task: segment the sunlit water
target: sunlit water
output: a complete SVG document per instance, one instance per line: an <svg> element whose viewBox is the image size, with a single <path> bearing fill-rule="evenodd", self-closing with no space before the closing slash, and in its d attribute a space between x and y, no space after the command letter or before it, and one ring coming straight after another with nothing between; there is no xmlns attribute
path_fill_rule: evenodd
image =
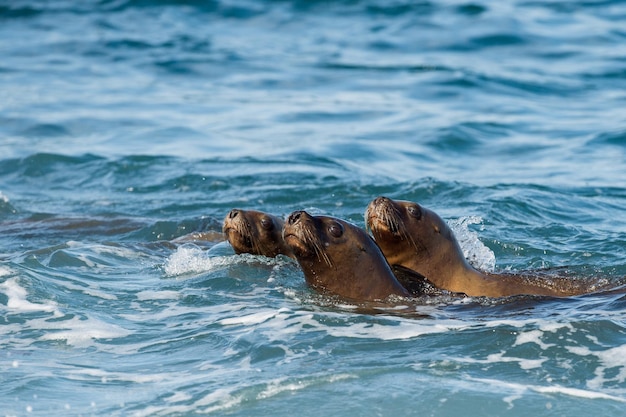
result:
<svg viewBox="0 0 626 417"><path fill-rule="evenodd" d="M626 7L621 1L576 2L240 1L131 1L41 2L0 0L0 416L183 416L200 414L293 416L622 415L626 409L626 297L618 293L559 299L520 297L498 300L439 297L402 302L373 311L309 290L295 261L235 254L220 237L222 219L232 207L262 210L282 216L299 209L341 217L362 226L365 207L378 194L420 202L447 219L471 262L481 269L518 271L565 266L571 278L596 278L622 286L626 275Z"/></svg>

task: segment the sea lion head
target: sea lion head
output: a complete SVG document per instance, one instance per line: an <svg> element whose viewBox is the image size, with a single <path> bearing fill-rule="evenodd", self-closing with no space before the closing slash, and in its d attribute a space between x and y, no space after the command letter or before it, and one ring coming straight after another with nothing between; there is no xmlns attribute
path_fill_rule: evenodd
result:
<svg viewBox="0 0 626 417"><path fill-rule="evenodd" d="M369 204L365 213L366 225L390 264L395 265L401 265L412 269L429 278L432 268L441 263L463 261L462 252L451 230L444 220L434 212L414 202L389 199L385 197L378 197Z"/></svg>
<svg viewBox="0 0 626 417"><path fill-rule="evenodd" d="M304 273L307 283L314 288L344 297L359 300L382 300L393 294L403 296L408 295L407 291L398 283L378 246L364 230L344 220L327 216L313 216L305 211L294 211L286 220L283 232L284 241L292 250Z"/></svg>
<svg viewBox="0 0 626 417"><path fill-rule="evenodd" d="M271 257L275 257L280 254L289 256L293 256L291 252L284 242L282 236L283 220L270 214L259 211L249 210L233 209L226 216L223 223L223 231L226 238L232 246L237 254L246 253Z"/></svg>

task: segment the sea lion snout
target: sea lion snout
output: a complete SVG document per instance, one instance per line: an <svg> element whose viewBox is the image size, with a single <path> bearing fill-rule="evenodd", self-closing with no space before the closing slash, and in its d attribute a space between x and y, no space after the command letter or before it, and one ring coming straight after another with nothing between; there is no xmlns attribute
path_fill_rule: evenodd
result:
<svg viewBox="0 0 626 417"><path fill-rule="evenodd" d="M231 209L224 219L223 224L223 232L226 233L228 229L232 228L236 228L236 225L233 223L235 220L240 214L241 210L237 209Z"/></svg>
<svg viewBox="0 0 626 417"><path fill-rule="evenodd" d="M283 229L283 239L285 243L297 257L301 257L316 256L321 250L321 246L313 217L303 210L293 212L288 216Z"/></svg>
<svg viewBox="0 0 626 417"><path fill-rule="evenodd" d="M235 217L239 214L239 210L237 209L232 209L225 217L223 222L222 229L224 233L227 233L229 229L233 228L233 226L234 226L232 222Z"/></svg>
<svg viewBox="0 0 626 417"><path fill-rule="evenodd" d="M382 196L377 197L369 203L366 213L375 214L383 212L389 210L393 205L393 201L389 198Z"/></svg>
<svg viewBox="0 0 626 417"><path fill-rule="evenodd" d="M287 219L287 223L290 225L293 225L299 221L303 214L307 214L304 211L300 210L299 211L295 211L289 215Z"/></svg>
<svg viewBox="0 0 626 417"><path fill-rule="evenodd" d="M366 212L370 212L372 213L381 210L385 209L392 201L392 200L384 196L378 196L369 203Z"/></svg>
<svg viewBox="0 0 626 417"><path fill-rule="evenodd" d="M383 229L396 236L400 232L402 220L400 212L395 202L391 199L380 195L370 202L366 210L365 215L366 228L374 235L375 239L379 239L379 230Z"/></svg>

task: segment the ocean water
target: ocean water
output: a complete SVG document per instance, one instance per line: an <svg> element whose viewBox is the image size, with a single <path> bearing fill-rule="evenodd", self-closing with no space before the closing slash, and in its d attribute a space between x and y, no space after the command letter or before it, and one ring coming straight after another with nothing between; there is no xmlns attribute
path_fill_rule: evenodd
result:
<svg viewBox="0 0 626 417"><path fill-rule="evenodd" d="M626 280L626 3L617 0L567 1L386 1L108 0L68 1L0 0L0 416L320 416L617 416L626 413L626 297L618 292L567 298L456 299L439 297L371 310L310 291L295 261L236 254L221 238L221 221L231 208L257 209L283 216L298 209L341 217L362 226L365 206L378 195L416 201L438 212L455 230L469 259L481 269L516 271L564 267L573 279L596 277L620 287Z"/></svg>

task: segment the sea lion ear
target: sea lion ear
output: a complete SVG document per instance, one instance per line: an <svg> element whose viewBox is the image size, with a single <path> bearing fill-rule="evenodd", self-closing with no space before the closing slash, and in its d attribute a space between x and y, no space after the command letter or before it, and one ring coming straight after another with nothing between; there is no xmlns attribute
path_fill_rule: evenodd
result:
<svg viewBox="0 0 626 417"><path fill-rule="evenodd" d="M440 230L439 226L435 225L433 225L433 227L436 233L440 233Z"/></svg>

